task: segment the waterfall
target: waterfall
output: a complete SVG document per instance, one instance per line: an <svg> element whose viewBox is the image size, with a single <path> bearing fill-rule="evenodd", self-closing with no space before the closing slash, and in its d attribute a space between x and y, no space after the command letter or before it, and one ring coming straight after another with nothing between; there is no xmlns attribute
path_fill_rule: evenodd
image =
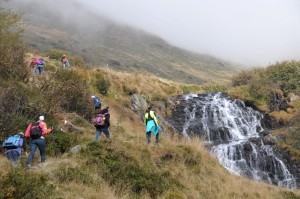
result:
<svg viewBox="0 0 300 199"><path fill-rule="evenodd" d="M296 189L297 187L295 178L289 171L284 163L274 152L272 146L265 144L260 134L266 130L262 124L263 114L255 110L250 107L246 107L243 101L230 99L226 94L220 92L216 93L211 93L203 95L185 95L181 96L184 120L177 120L176 125L181 126L183 135L189 137L195 135L205 137L207 142L212 143L211 153L218 158L219 162L227 169L233 173L252 178L257 181L263 181L291 189Z"/></svg>

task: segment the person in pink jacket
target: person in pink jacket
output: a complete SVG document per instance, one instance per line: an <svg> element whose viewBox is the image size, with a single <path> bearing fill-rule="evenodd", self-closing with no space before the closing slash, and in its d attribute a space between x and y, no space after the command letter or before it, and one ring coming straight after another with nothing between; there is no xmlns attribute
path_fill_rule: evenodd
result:
<svg viewBox="0 0 300 199"><path fill-rule="evenodd" d="M30 123L27 128L25 133L25 137L30 139L30 155L28 156L26 164L27 164L27 169L30 169L31 167L31 163L34 156L35 152L37 148L39 149L41 158L41 162L44 163L46 158L46 150L45 135L53 130L53 127L48 129L46 124L44 121L44 116L40 116L38 121L33 123Z"/></svg>

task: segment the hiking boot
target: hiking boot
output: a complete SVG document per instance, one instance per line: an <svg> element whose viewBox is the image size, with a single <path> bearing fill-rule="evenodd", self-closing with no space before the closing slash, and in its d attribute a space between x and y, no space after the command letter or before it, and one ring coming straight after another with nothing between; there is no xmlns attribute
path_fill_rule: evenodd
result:
<svg viewBox="0 0 300 199"><path fill-rule="evenodd" d="M28 170L31 169L31 165L29 164L28 163L26 167Z"/></svg>

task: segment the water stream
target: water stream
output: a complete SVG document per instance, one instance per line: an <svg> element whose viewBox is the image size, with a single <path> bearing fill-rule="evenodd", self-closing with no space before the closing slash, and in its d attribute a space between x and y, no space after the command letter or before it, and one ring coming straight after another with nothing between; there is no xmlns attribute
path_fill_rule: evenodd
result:
<svg viewBox="0 0 300 199"><path fill-rule="evenodd" d="M257 181L263 181L267 182L291 189L297 189L296 181L294 177L289 171L284 163L274 152L272 147L264 142L261 135L266 130L262 124L263 114L255 110L250 107L246 107L242 101L230 99L226 94L220 93L211 93L203 95L186 95L180 96L181 105L183 105L183 112L184 120L177 119L176 125L181 125L183 134L188 137L195 135L201 136L205 138L206 142L211 143L211 153L218 158L219 162L228 170L238 175L247 176Z"/></svg>

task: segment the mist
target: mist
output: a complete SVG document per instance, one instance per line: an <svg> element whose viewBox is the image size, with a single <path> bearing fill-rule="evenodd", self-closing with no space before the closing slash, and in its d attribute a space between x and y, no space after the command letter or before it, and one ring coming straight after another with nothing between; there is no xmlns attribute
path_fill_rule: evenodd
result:
<svg viewBox="0 0 300 199"><path fill-rule="evenodd" d="M279 61L296 59L300 59L300 25L300 1L296 0L254 0L250 1L242 0L190 0L186 1L180 0L112 0L107 1L101 0L75 0L71 1L78 6L72 6L73 9L79 9L84 7L91 13L109 18L117 22L133 26L154 34L162 38L171 44L189 50L203 54L207 54L233 62L243 64L249 66L265 66ZM73 12L78 14L79 10L71 10L65 2L63 3L57 0L42 1L47 4L46 8L62 5L60 10L71 18ZM33 4L34 0L22 0L22 3ZM81 17L83 24L88 22Z"/></svg>

